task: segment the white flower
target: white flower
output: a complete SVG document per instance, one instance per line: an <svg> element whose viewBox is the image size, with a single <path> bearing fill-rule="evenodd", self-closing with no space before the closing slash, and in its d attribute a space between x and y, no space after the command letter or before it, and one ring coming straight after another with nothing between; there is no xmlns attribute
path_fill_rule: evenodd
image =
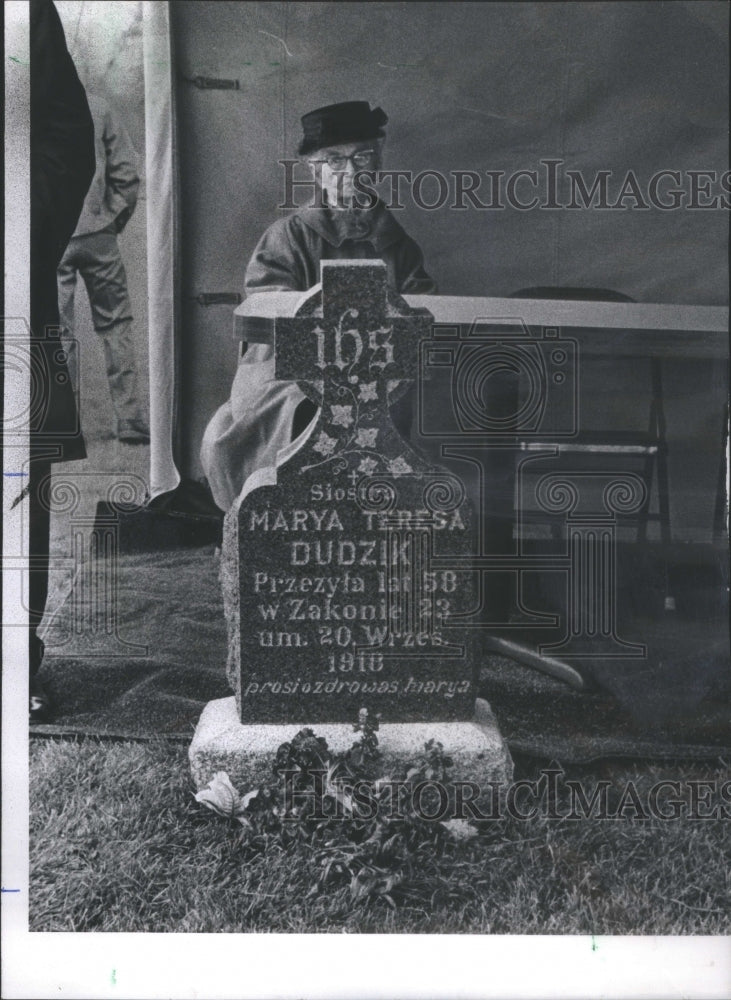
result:
<svg viewBox="0 0 731 1000"><path fill-rule="evenodd" d="M378 464L372 457L367 457L362 459L358 467L358 471L363 473L366 475L372 475Z"/></svg>
<svg viewBox="0 0 731 1000"><path fill-rule="evenodd" d="M352 405L331 405L332 421L333 425L348 427L354 422L352 412L353 408Z"/></svg>
<svg viewBox="0 0 731 1000"><path fill-rule="evenodd" d="M329 456L334 450L338 442L336 438L331 437L323 431L321 431L317 441L313 446L314 450L325 456Z"/></svg>
<svg viewBox="0 0 731 1000"><path fill-rule="evenodd" d="M216 772L205 788L195 794L195 799L220 815L229 818L235 817L241 806L241 799L239 794L232 784L226 772Z"/></svg>
<svg viewBox="0 0 731 1000"><path fill-rule="evenodd" d="M375 381L368 383L361 383L359 391L359 400L364 402L378 399L377 398L377 383Z"/></svg>
<svg viewBox="0 0 731 1000"><path fill-rule="evenodd" d="M250 826L249 821L244 814L249 802L258 795L259 789L252 790L241 797L232 784L227 773L223 771L215 772L208 785L194 796L196 800L221 816L231 819L235 819L244 826Z"/></svg>
<svg viewBox="0 0 731 1000"><path fill-rule="evenodd" d="M394 475L403 475L411 473L413 471L409 464L405 460L402 455L397 458L389 461L388 466L390 472Z"/></svg>
<svg viewBox="0 0 731 1000"><path fill-rule="evenodd" d="M378 433L378 428L359 428L356 435L356 446L364 448L371 448L375 447L376 440Z"/></svg>
<svg viewBox="0 0 731 1000"><path fill-rule="evenodd" d="M446 821L442 821L441 824L450 834L456 841L463 841L471 839L477 835L477 830L467 820L458 818L453 818Z"/></svg>

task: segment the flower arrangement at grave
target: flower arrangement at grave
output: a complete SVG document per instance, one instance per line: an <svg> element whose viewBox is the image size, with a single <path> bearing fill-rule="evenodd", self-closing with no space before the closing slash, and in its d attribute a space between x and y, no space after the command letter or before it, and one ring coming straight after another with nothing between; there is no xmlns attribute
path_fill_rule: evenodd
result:
<svg viewBox="0 0 731 1000"><path fill-rule="evenodd" d="M476 838L479 830L465 818L428 819L415 804L414 790L428 782L448 785L452 763L440 742L430 740L400 776L383 775L377 733L380 722L363 709L353 730L361 735L344 754L333 754L325 740L307 727L279 747L272 766L273 782L241 794L223 771L216 773L206 787L194 795L197 802L240 827L236 842L242 861L270 850L281 850L303 842L310 845L319 875L310 889L310 896L347 886L351 901L362 906L378 899L391 907L430 902L437 896L451 891L439 868L439 859L463 848ZM396 804L392 792L395 785L401 790Z"/></svg>

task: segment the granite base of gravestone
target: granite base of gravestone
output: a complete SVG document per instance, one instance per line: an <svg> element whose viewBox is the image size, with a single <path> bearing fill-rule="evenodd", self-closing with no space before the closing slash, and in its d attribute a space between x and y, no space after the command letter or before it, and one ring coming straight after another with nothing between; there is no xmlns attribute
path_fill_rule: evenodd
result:
<svg viewBox="0 0 731 1000"><path fill-rule="evenodd" d="M241 794L273 781L272 765L279 747L293 738L299 730L308 726L319 736L324 738L333 754L345 753L358 737L350 723L323 723L312 725L304 719L294 724L240 723L235 698L231 697L209 702L202 714L189 750L191 773L197 790L204 788L218 771L225 771ZM449 783L470 782L477 785L481 791L472 800L486 813L491 808L492 794L488 782L509 783L513 774L513 764L488 702L476 699L473 720L461 722L413 722L381 724L377 734L383 775L392 777L405 774L409 765L419 758L429 740L440 741L453 762Z"/></svg>
<svg viewBox="0 0 731 1000"><path fill-rule="evenodd" d="M253 473L225 520L221 572L229 638L228 676L236 695L207 705L189 750L195 785L204 786L216 771L226 771L242 791L268 777L276 749L303 727L313 728L335 752L346 750L354 740L353 725L363 709L380 718L379 745L387 774L409 765L431 738L440 741L455 763L455 779L482 782L509 780L513 767L488 705L476 698L475 630L464 627L480 599L472 564L475 517L462 485L454 474L423 460L393 427L389 407L418 372L419 343L430 337L432 318L426 310L414 310L387 287L386 266L380 261L323 262L321 286L304 298L295 317L275 320L275 377L296 382L319 406L317 417L303 435L277 455L277 466Z"/></svg>

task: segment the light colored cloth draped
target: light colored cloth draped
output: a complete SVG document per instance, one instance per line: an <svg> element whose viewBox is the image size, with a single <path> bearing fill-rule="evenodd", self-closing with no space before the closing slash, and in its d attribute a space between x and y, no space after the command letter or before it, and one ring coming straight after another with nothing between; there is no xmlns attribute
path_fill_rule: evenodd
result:
<svg viewBox="0 0 731 1000"><path fill-rule="evenodd" d="M152 496L172 490L179 484L181 478L176 464L174 448L177 373L179 357L176 323L176 295L178 255L176 205L176 156L173 76L174 72L168 3L161 0L143 3L143 43L145 86L145 118L147 169L147 230L151 453L150 488Z"/></svg>
<svg viewBox="0 0 731 1000"><path fill-rule="evenodd" d="M304 293L319 280L321 260L382 258L387 265L390 285L401 293L424 294L436 292L436 285L424 269L421 250L380 202L373 210L358 212L334 212L329 209L306 208L270 226L261 238L247 268L245 286L247 294L264 291L298 290ZM275 380L273 346L253 344L248 347L235 375L229 400L217 410L206 429L201 446L201 461L217 506L226 511L234 503L252 472L277 465L277 454L290 443L296 407L306 398L296 383Z"/></svg>
<svg viewBox="0 0 731 1000"><path fill-rule="evenodd" d="M295 409L305 396L296 384L274 379L274 359L270 345L249 345L247 355L239 366L233 383L230 398L215 414L206 428L201 448L202 460L215 501L222 510L227 510L238 496L250 475L259 469L276 465L277 453L290 442Z"/></svg>

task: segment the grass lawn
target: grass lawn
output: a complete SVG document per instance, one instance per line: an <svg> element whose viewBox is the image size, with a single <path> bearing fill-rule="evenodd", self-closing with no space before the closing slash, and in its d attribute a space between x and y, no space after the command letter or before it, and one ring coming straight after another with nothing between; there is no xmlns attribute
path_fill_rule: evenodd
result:
<svg viewBox="0 0 731 1000"><path fill-rule="evenodd" d="M347 879L334 877L321 886L322 856L305 840L283 847L275 839L258 853L243 853L240 824L217 816L193 799L185 747L161 743L68 742L33 738L30 747L30 929L34 931L181 932L427 932L599 934L722 934L728 932L728 851L723 820L660 819L494 820L470 841L450 842L436 855L415 859L415 875L442 887L425 901L393 907L380 897L353 901ZM631 779L643 794L658 780L724 780L728 773L707 765L605 765L580 775L589 785L606 778L619 788Z"/></svg>

